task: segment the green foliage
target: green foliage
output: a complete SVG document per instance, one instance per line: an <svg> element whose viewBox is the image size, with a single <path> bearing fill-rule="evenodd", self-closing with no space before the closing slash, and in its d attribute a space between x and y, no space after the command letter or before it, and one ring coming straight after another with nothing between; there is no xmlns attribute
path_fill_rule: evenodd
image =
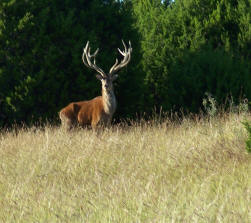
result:
<svg viewBox="0 0 251 223"><path fill-rule="evenodd" d="M186 110L196 112L200 109L205 92L210 92L221 105L228 96L233 97L236 102L243 97L251 98L251 64L250 45L251 41L250 28L251 30L250 22L251 0L234 1L218 0L210 1L178 0L166 6L160 3L160 1L142 0L143 1L133 1L134 5L134 14L137 19L137 26L141 35L142 61L142 68L146 74L145 79L145 83L147 87L151 106L163 107L165 109L169 109L173 108L178 110L182 108Z"/></svg>
<svg viewBox="0 0 251 223"><path fill-rule="evenodd" d="M15 121L28 123L43 119L55 119L60 108L72 101L84 100L92 98L100 93L100 84L96 79L93 71L84 66L81 59L82 49L88 39L91 43L92 49L101 47L97 60L98 65L107 71L112 65L118 55L116 48L121 46L121 38L126 41L131 40L133 48L132 59L127 69L121 70L120 76L115 85L115 92L119 104L116 117L132 117L137 113L144 113L149 114L155 106L157 112L161 108L165 111L170 109L197 112L203 108L203 101L206 92L210 92L219 105L224 103L227 97L231 97L234 104L239 104L241 99L246 98L251 101L251 0L195 0L177 0L173 1L149 0L125 0L121 1L111 0L67 0L63 1L55 0L1 0L0 8L0 126L11 124ZM205 108L210 108L209 103Z"/></svg>
<svg viewBox="0 0 251 223"><path fill-rule="evenodd" d="M100 84L96 79L93 71L83 66L81 58L83 46L89 39L93 49L99 47L101 48L97 61L104 70L108 70L118 56L116 48L121 46L121 38L126 41L131 40L134 48L136 33L130 28L131 18L125 5L116 1L107 1L97 0L93 1L81 0L50 1L46 0L21 0L17 1L5 0L0 3L0 73L1 99L0 124L5 124L22 121L27 123L33 121L54 118L59 110L71 101L89 99L100 94ZM128 87L117 94L119 98L127 98L132 101L132 105L138 102L134 100L139 97L139 91L132 91L135 87L140 89L140 77L129 74L133 67L136 72L134 57L129 69L121 71L117 89L124 85ZM136 46L133 51L137 53ZM129 85L130 81L134 84Z"/></svg>
<svg viewBox="0 0 251 223"><path fill-rule="evenodd" d="M222 49L212 49L211 47L207 47L195 52L187 52L183 54L183 57L177 59L170 68L169 82L170 81L168 94L169 96L169 103L178 107L179 108L183 107L189 109L190 111L197 112L203 100L205 92L210 92L219 104L224 104L227 97L232 97L235 104L240 104L239 99L244 97L251 98L251 78L250 74L251 70L251 66L250 62L241 60L236 57L229 54Z"/></svg>
<svg viewBox="0 0 251 223"><path fill-rule="evenodd" d="M214 99L210 93L206 92L206 98L204 98L202 103L204 107L205 110L209 116L210 117L214 117L217 113L217 103L215 99Z"/></svg>
<svg viewBox="0 0 251 223"><path fill-rule="evenodd" d="M246 142L246 149L250 154L251 152L251 122L245 121L247 122L243 122L243 124L248 133L248 138Z"/></svg>

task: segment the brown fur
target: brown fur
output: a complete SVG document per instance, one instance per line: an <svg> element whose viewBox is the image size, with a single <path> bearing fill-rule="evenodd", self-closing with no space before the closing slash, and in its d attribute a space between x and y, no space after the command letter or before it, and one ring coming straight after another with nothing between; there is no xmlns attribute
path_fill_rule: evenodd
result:
<svg viewBox="0 0 251 223"><path fill-rule="evenodd" d="M104 109L103 103L102 96L99 96L91 100L77 102L73 102L68 105L59 112L59 115L63 125L66 125L67 128L70 129L76 125L78 124L83 127L90 125L94 128L95 128L98 123L101 122L104 124L108 124L109 120L109 118L107 114L105 114Z"/></svg>

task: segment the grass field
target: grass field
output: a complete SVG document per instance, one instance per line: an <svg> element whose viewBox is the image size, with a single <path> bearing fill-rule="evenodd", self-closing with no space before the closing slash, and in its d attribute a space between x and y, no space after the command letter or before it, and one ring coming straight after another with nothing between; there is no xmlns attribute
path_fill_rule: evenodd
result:
<svg viewBox="0 0 251 223"><path fill-rule="evenodd" d="M104 223L109 222L129 223L136 222L227 222L235 222L246 223L251 222L251 154L246 153L245 146L247 134L241 122L246 119L251 120L250 114L227 114L210 119L205 118L194 120L185 117L181 122L165 120L161 123L149 122L139 122L129 126L125 124L97 133L90 130L78 130L68 133L56 127L21 129L17 132L12 131L0 133L0 222L100 222Z"/></svg>

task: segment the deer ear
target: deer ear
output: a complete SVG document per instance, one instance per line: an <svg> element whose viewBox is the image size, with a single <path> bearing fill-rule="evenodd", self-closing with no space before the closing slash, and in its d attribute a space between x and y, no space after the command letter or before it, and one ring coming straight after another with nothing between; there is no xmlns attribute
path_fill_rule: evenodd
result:
<svg viewBox="0 0 251 223"><path fill-rule="evenodd" d="M118 78L118 74L114 74L112 77L112 81L116 80Z"/></svg>
<svg viewBox="0 0 251 223"><path fill-rule="evenodd" d="M97 79L102 80L104 78L99 74L97 74L96 77Z"/></svg>

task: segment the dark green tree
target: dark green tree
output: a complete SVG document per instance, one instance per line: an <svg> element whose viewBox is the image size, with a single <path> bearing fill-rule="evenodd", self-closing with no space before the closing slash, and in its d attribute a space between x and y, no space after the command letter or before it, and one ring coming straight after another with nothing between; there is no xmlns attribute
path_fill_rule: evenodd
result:
<svg viewBox="0 0 251 223"><path fill-rule="evenodd" d="M251 4L250 0L231 1L225 0L214 0L210 1L202 0L176 0L166 5L161 1L155 0L148 0L136 1L133 1L133 12L136 19L136 25L141 35L142 67L145 74L145 84L149 93L149 98L151 106L162 107L165 109L170 109L176 107L178 109L183 108L190 111L197 111L202 104L202 100L206 92L210 92L216 99L219 103L223 103L226 98L231 95L237 103L239 97L246 97L251 100L251 67L250 63L251 23L250 18Z"/></svg>
<svg viewBox="0 0 251 223"><path fill-rule="evenodd" d="M136 33L131 26L131 18L129 12L129 7L126 3L115 1L89 0L66 0L62 1L56 0L2 0L0 4L0 99L1 106L0 115L0 125L6 125L14 121L28 123L34 121L55 118L59 109L71 101L75 101L89 99L100 94L100 84L96 79L93 71L84 66L81 59L82 50L88 39L93 49L99 47L101 48L97 61L103 69L108 70L118 56L116 48L120 47L122 38L126 41L131 40L134 48L137 39ZM116 87L116 92L123 105L128 107L119 110L120 114L128 111L133 107L127 105L126 100L138 103L139 91L133 90L140 87L138 76L132 73L137 71L136 62L133 58L128 68L121 71L119 80ZM137 47L133 49L136 55Z"/></svg>

